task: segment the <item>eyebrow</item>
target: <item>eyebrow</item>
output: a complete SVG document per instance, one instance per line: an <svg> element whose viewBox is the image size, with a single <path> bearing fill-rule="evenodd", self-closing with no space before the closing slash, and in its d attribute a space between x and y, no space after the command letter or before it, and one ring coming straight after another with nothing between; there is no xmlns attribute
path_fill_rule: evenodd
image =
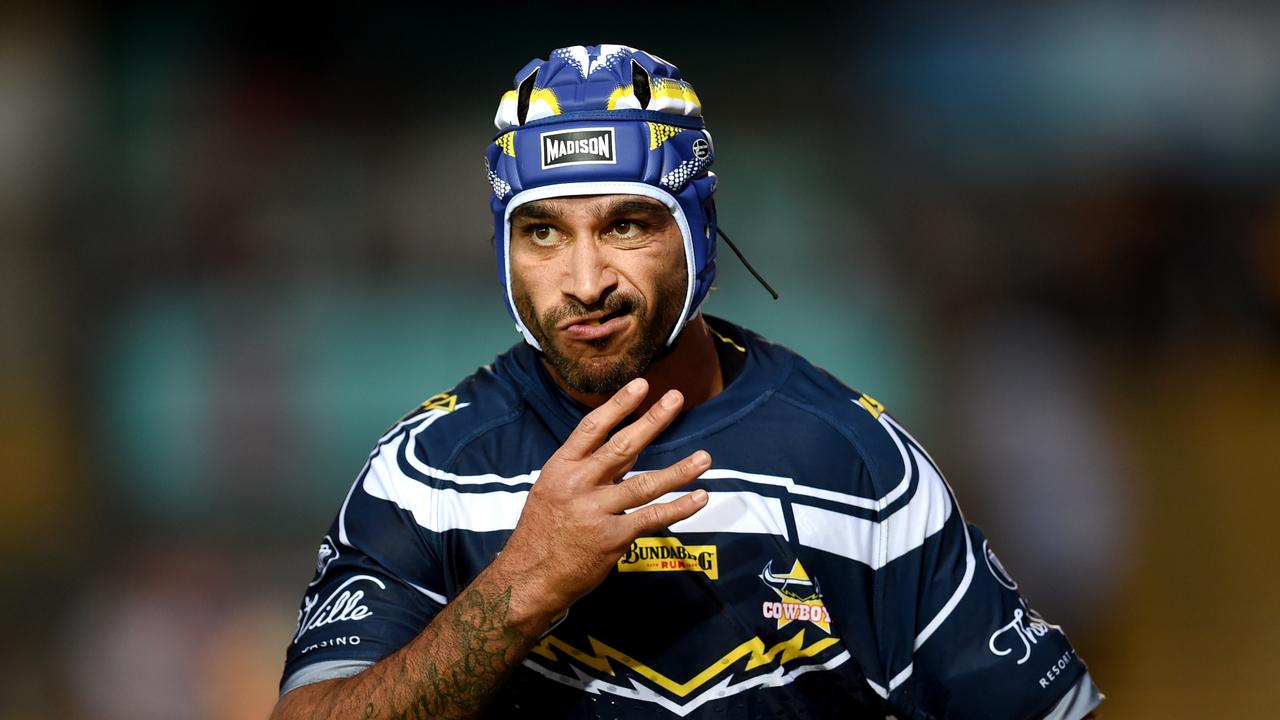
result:
<svg viewBox="0 0 1280 720"><path fill-rule="evenodd" d="M664 215L671 216L666 206L652 201L632 200L617 200L608 205L602 210L596 213L596 219L601 219L623 215L639 215L649 217L656 217ZM512 214L510 220L513 224L519 220L553 220L559 215L547 205L538 201L534 201L520 206Z"/></svg>

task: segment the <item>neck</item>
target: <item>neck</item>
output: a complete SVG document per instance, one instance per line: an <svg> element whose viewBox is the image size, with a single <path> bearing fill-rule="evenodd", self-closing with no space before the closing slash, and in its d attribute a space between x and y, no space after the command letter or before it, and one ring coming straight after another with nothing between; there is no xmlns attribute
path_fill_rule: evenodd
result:
<svg viewBox="0 0 1280 720"><path fill-rule="evenodd" d="M669 390L678 389L684 397L682 411L686 411L723 391L723 379L713 338L700 312L686 324L670 353L650 366L642 376L649 382L649 393L633 415L640 416ZM544 358L543 363L556 383L570 396L582 404L592 408L598 407L608 400L612 395L584 393L569 387L550 364Z"/></svg>

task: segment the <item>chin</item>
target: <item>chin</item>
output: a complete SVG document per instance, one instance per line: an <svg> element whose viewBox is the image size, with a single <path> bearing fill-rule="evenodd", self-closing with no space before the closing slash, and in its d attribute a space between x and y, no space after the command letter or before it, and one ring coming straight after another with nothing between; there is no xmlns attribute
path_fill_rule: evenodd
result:
<svg viewBox="0 0 1280 720"><path fill-rule="evenodd" d="M585 353L573 359L561 352L547 354L548 358L566 384L578 392L601 395L611 395L628 382L643 373L645 368L636 355L636 348L630 347L620 351L597 354Z"/></svg>
<svg viewBox="0 0 1280 720"><path fill-rule="evenodd" d="M599 358L571 363L566 367L560 368L561 374L575 390L596 394L612 394L628 382L641 374L635 362L630 358L613 357L608 359Z"/></svg>

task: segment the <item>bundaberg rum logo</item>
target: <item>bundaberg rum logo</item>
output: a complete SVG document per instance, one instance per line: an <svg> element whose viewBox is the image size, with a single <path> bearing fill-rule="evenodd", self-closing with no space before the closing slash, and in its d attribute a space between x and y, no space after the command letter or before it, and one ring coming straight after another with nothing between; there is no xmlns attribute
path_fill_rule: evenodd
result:
<svg viewBox="0 0 1280 720"><path fill-rule="evenodd" d="M686 571L701 572L712 580L718 580L718 566L716 545L684 545L676 537L643 537L635 540L617 563L618 572L649 572Z"/></svg>

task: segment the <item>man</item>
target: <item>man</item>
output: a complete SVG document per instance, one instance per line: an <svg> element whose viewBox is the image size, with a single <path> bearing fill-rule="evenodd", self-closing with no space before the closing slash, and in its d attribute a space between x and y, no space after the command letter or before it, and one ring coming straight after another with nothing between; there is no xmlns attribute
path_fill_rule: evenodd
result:
<svg viewBox="0 0 1280 720"><path fill-rule="evenodd" d="M625 45L562 48L522 69L498 106L498 136L487 152L499 269L509 312L525 339L449 391L430 399L382 436L326 535L288 654L275 717L718 717L1081 718L1102 699L1062 631L1031 610L977 528L966 524L937 466L917 441L874 400L749 330L699 312L715 274L714 151L697 96L673 65Z"/></svg>

